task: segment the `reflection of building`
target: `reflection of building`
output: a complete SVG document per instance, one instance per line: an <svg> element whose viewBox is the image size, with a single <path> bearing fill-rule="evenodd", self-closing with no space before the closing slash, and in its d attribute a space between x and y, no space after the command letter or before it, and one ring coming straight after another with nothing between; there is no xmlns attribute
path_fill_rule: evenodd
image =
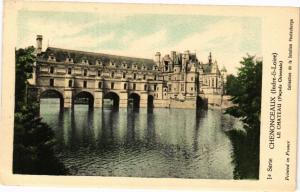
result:
<svg viewBox="0 0 300 192"><path fill-rule="evenodd" d="M114 100L114 106L127 107L128 101L132 101L133 105L141 107L154 106L152 107L196 108L197 101L207 101L209 104L220 105L226 74L226 69L219 70L217 62L212 60L211 53L208 58L208 62L204 64L197 59L196 54L188 51L181 53L172 52L162 57L160 52L156 52L154 60L128 57L104 54L78 51L49 47L42 53L42 35L37 37L37 59L35 71L32 82L38 90L39 96L48 91L56 92L60 98L65 108L71 107L76 97L84 97L89 98L90 105L97 107L101 107L105 98Z"/></svg>

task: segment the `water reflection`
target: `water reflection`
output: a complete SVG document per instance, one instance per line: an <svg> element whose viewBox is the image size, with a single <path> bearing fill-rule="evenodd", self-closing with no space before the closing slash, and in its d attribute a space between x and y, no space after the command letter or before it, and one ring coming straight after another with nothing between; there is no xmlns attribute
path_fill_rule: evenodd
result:
<svg viewBox="0 0 300 192"><path fill-rule="evenodd" d="M151 110L143 109L136 111L129 109L120 109L117 111L106 109L96 109L89 111L88 106L82 105L76 105L74 111L70 110L60 113L59 110L59 104L49 100L41 103L41 115L45 121L53 127L58 141L58 147L59 155L63 162L72 170L71 174L80 175L123 176L148 177L169 177L192 178L229 179L233 179L232 150L232 145L224 130L231 128L237 128L242 125L234 119L228 116L224 116L220 110L215 110L199 111L183 109L155 109Z"/></svg>

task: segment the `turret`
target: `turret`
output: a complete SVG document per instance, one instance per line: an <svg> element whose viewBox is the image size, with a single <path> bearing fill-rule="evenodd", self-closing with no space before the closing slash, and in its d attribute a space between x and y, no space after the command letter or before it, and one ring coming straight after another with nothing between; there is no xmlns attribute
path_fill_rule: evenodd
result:
<svg viewBox="0 0 300 192"><path fill-rule="evenodd" d="M39 54L42 52L42 44L43 36L41 35L37 35L36 40L36 53Z"/></svg>

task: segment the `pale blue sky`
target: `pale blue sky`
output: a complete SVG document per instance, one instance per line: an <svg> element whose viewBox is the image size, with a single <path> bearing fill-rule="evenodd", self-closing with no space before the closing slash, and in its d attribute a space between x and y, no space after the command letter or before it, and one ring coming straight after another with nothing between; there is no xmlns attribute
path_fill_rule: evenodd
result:
<svg viewBox="0 0 300 192"><path fill-rule="evenodd" d="M44 12L20 11L18 17L18 28L17 47L23 47L31 45L35 45L35 36L38 34L44 35L43 48L50 46L87 51L99 52L147 58L153 58L156 51L166 54L173 50L178 51L190 50L197 53L198 57L201 61L206 62L208 54L211 51L214 57L218 62L220 66L226 66L229 72L234 73L239 65L239 60L248 53L261 56L261 19L253 17L228 17L218 16L194 15L179 15L145 14L117 15L115 11L112 15L97 13L59 12Z"/></svg>

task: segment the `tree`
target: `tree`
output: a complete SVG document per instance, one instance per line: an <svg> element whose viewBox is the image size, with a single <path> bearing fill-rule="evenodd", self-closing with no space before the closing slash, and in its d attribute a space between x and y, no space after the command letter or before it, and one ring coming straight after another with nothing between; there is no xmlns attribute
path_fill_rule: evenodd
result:
<svg viewBox="0 0 300 192"><path fill-rule="evenodd" d="M16 61L15 101L15 106L14 139L13 164L13 172L21 174L39 174L58 175L63 174L67 171L62 163L58 160L54 154L55 144L54 133L50 127L45 123L42 120L37 114L38 106L36 102L31 100L27 100L28 79L32 77L33 65L35 60L34 51L34 47L29 47L25 49L19 49L15 51Z"/></svg>
<svg viewBox="0 0 300 192"><path fill-rule="evenodd" d="M229 132L234 148L236 169L235 172L236 178L258 178L259 168L259 147L261 102L262 71L262 61L256 60L254 56L249 55L240 62L242 66L238 69L238 73L236 77L232 75L228 77L226 89L228 94L232 96L231 100L234 105L226 110L226 113L238 118L244 123L244 132L233 130Z"/></svg>

